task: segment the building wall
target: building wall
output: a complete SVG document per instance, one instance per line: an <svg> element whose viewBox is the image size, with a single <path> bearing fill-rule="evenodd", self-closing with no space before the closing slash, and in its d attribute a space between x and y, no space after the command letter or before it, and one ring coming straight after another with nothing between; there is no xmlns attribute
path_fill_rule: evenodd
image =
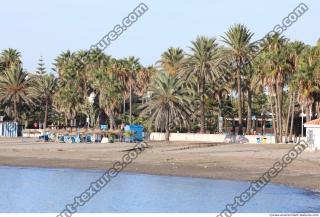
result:
<svg viewBox="0 0 320 217"><path fill-rule="evenodd" d="M314 125L316 126L307 126L306 129L306 140L309 145L310 150L320 150L320 126Z"/></svg>
<svg viewBox="0 0 320 217"><path fill-rule="evenodd" d="M209 134L189 133L170 133L169 141L184 141L203 142L226 142L226 135L222 134ZM158 141L165 140L165 133L152 132L150 135L150 140ZM247 139L247 143L258 143L256 138L260 138L263 136L253 135L249 135L244 137ZM274 137L272 136L265 136L266 140L266 144L274 143Z"/></svg>

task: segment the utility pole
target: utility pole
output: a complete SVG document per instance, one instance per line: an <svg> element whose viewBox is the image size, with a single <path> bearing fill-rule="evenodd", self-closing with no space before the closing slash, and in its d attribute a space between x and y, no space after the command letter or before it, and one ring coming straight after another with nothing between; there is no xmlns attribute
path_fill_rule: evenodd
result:
<svg viewBox="0 0 320 217"><path fill-rule="evenodd" d="M130 104L129 108L130 106L129 111L130 109L129 114L130 112L129 117L129 122L131 126L132 122L132 91L131 82L129 87L130 93Z"/></svg>

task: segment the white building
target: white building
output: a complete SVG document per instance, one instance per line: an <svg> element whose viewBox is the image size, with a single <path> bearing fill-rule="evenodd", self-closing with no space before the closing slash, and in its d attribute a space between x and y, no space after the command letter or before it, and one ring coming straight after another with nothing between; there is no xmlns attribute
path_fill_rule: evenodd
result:
<svg viewBox="0 0 320 217"><path fill-rule="evenodd" d="M306 127L306 136L307 142L309 145L309 149L313 151L319 151L320 149L320 118L313 120L308 122L304 124L304 127Z"/></svg>

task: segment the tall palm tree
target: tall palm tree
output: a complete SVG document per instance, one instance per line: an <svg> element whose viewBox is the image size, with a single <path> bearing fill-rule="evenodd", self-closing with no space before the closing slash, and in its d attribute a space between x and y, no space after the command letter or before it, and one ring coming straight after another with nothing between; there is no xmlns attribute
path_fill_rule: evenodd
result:
<svg viewBox="0 0 320 217"><path fill-rule="evenodd" d="M191 42L192 44L191 48L191 53L186 54L186 57L181 64L179 71L179 75L180 77L189 81L195 80L199 88L200 104L200 133L205 133L205 99L206 85L206 81L211 80L215 77L219 77L221 73L220 67L222 60L221 53L221 49L214 38L209 38L202 36L196 38L196 40Z"/></svg>
<svg viewBox="0 0 320 217"><path fill-rule="evenodd" d="M17 121L18 119L18 108L23 104L21 103L30 104L33 100L30 93L30 89L31 83L29 79L27 79L27 73L24 72L22 68L15 66L13 66L6 70L5 70L3 74L1 74L0 79L0 102L2 103L11 105L13 108L14 120Z"/></svg>
<svg viewBox="0 0 320 217"><path fill-rule="evenodd" d="M77 90L77 87L71 82L67 84L66 85L64 81L59 81L59 87L54 96L53 97L53 104L56 110L60 113L60 112L64 114L65 120L65 125L68 126L68 120L72 121L76 116L79 111L81 111L81 106L84 102L83 101L82 91Z"/></svg>
<svg viewBox="0 0 320 217"><path fill-rule="evenodd" d="M289 59L292 66L291 68L292 70L291 74L292 74L288 81L288 87L289 103L287 115L287 119L285 131L285 141L292 141L293 127L294 118L295 110L296 97L298 90L298 83L295 75L298 73L299 63L299 59L301 59L301 55L306 47L307 46L303 43L299 41L294 41L296 42L289 43ZM289 134L289 139L288 136L288 132Z"/></svg>
<svg viewBox="0 0 320 217"><path fill-rule="evenodd" d="M21 54L18 50L10 48L9 49L3 50L1 54L0 60L1 64L2 65L4 69L8 69L13 66L20 67L21 67L22 62L21 59Z"/></svg>
<svg viewBox="0 0 320 217"><path fill-rule="evenodd" d="M117 79L117 77L110 68L100 68L95 71L95 79L93 83L93 86L99 97L99 107L104 110L107 115L108 115L110 123L110 129L114 129L115 127L115 111L118 107L120 105L122 96L121 92L121 88L122 88L121 84Z"/></svg>
<svg viewBox="0 0 320 217"><path fill-rule="evenodd" d="M152 77L156 72L156 68L152 66L147 66L149 67L144 67L138 72L136 80L136 84L134 89L135 93L139 96L143 96L147 91Z"/></svg>
<svg viewBox="0 0 320 217"><path fill-rule="evenodd" d="M223 42L227 44L227 50L226 55L230 58L232 65L234 68L235 77L237 82L237 89L239 101L238 108L239 128L239 132L240 136L243 132L242 126L243 128L242 112L243 108L242 107L242 76L242 68L250 61L254 51L256 47L251 41L253 34L245 25L238 24L234 24L236 25L231 26L224 36L222 36Z"/></svg>
<svg viewBox="0 0 320 217"><path fill-rule="evenodd" d="M303 51L300 56L298 66L298 73L294 73L294 78L295 84L299 85L298 94L298 100L300 104L306 108L307 118L306 116L307 121L311 121L311 115L310 113L311 107L314 101L314 94L319 92L319 83L317 73L317 68L319 65L319 56L317 56L316 51L313 47L307 46Z"/></svg>
<svg viewBox="0 0 320 217"><path fill-rule="evenodd" d="M260 82L264 85L268 87L268 92L270 107L272 111L274 134L277 142L282 142L283 129L283 101L284 89L287 84L287 82L292 71L292 65L290 62L290 50L288 45L288 40L279 34L275 34L266 38L262 45L262 52L260 52L259 56L254 60L258 62L259 71L257 69L256 75L260 78Z"/></svg>
<svg viewBox="0 0 320 217"><path fill-rule="evenodd" d="M38 95L40 101L45 103L44 104L45 108L45 112L43 126L44 130L47 126L48 118L48 110L50 105L51 105L53 98L54 95L57 89L58 81L56 77L51 74L45 74L41 76L37 76L35 80L35 85L33 89L34 90L36 95Z"/></svg>
<svg viewBox="0 0 320 217"><path fill-rule="evenodd" d="M169 49L162 54L160 59L158 62L163 70L167 73L171 74L172 75L176 75L183 59L184 57L184 53L182 49L181 48L177 48L171 47Z"/></svg>
<svg viewBox="0 0 320 217"><path fill-rule="evenodd" d="M54 63L53 64L55 67L52 69L58 74L59 78L63 78L64 74L66 73L66 69L68 65L68 64L72 59L74 55L70 50L66 50L68 51L63 52L56 58Z"/></svg>
<svg viewBox="0 0 320 217"><path fill-rule="evenodd" d="M223 108L223 101L228 98L230 91L225 82L221 79L219 79L219 80L215 82L208 88L209 96L210 96L217 101L218 113L218 123L220 124L220 118L224 117L223 116L222 112ZM219 124L218 132L221 133L223 132L223 128L221 124L220 126Z"/></svg>
<svg viewBox="0 0 320 217"><path fill-rule="evenodd" d="M151 85L149 90L152 94L150 100L140 107L143 111L139 115L143 117L146 116L148 119L149 126L153 123L155 124L155 128L158 129L165 130L166 134L165 139L169 142L169 137L170 129L175 125L181 124L184 125L188 125L188 121L192 114L190 98L190 95L188 91L183 85L183 81L176 76L171 76L165 73L161 73L156 74Z"/></svg>
<svg viewBox="0 0 320 217"><path fill-rule="evenodd" d="M132 124L132 94L133 86L136 80L137 74L141 69L141 65L139 61L139 58L136 58L132 56L131 56L125 59L125 65L126 69L128 72L128 77L129 95L129 123Z"/></svg>

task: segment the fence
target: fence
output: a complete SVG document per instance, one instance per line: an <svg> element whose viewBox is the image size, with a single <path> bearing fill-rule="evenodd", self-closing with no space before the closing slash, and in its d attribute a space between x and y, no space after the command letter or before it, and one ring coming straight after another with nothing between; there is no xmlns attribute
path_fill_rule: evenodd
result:
<svg viewBox="0 0 320 217"><path fill-rule="evenodd" d="M17 137L18 135L18 123L16 122L0 122L0 137Z"/></svg>

